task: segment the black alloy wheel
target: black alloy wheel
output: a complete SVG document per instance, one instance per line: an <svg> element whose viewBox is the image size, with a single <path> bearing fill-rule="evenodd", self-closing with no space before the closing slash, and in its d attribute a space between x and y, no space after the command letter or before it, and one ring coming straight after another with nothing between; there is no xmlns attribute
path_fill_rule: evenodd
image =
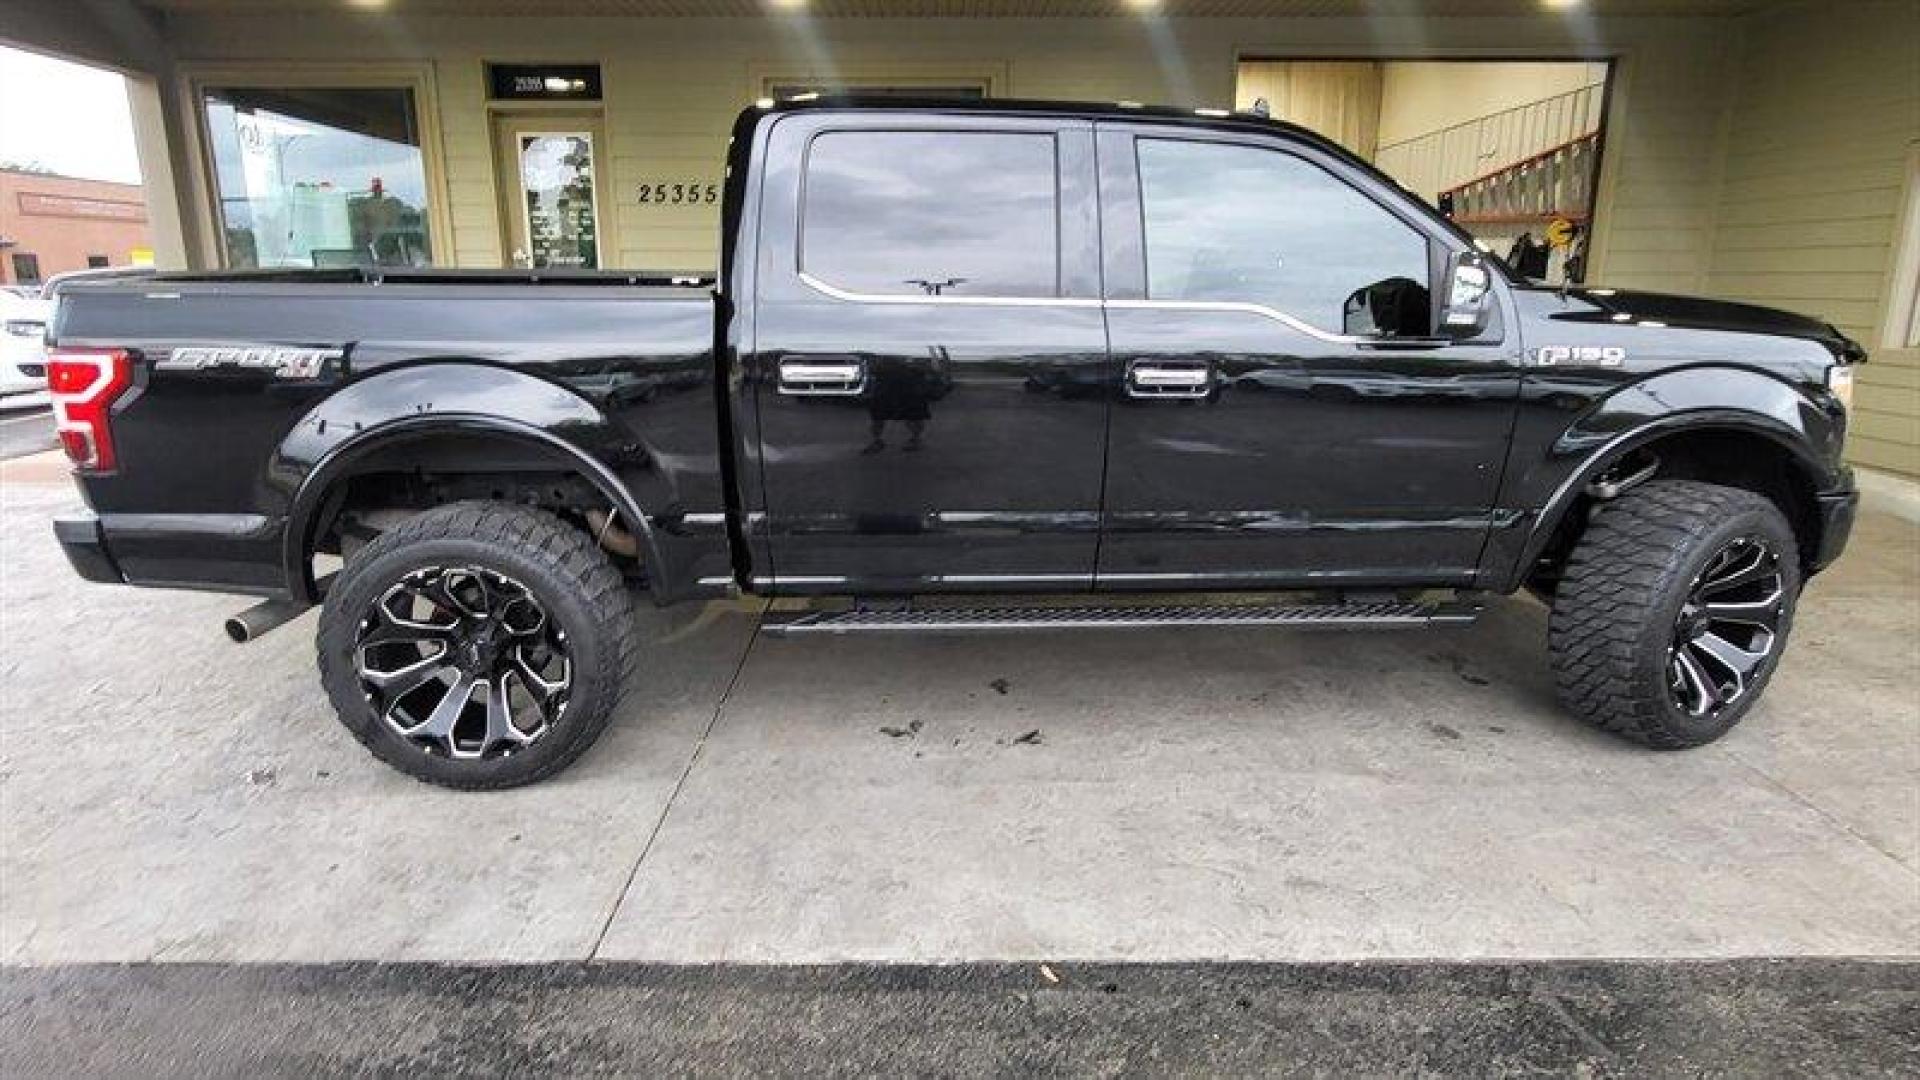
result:
<svg viewBox="0 0 1920 1080"><path fill-rule="evenodd" d="M389 729L427 753L462 759L510 755L540 739L560 721L568 705L573 673L565 632L555 626L533 594L519 581L483 567L433 567L415 570L375 599L362 619L356 645L356 664L363 693Z"/></svg>
<svg viewBox="0 0 1920 1080"><path fill-rule="evenodd" d="M1787 587L1778 556L1761 537L1742 537L1724 546L1694 581L1676 620L1670 654L1671 691L1676 705L1694 717L1714 715L1744 696L1775 651Z"/></svg>
<svg viewBox="0 0 1920 1080"><path fill-rule="evenodd" d="M1654 478L1597 507L1559 576L1549 617L1549 646L1559 698L1570 712L1594 725L1659 750L1703 746L1726 734L1753 709L1776 672L1788 639L1803 578L1797 534L1779 505L1758 492L1684 479Z"/></svg>

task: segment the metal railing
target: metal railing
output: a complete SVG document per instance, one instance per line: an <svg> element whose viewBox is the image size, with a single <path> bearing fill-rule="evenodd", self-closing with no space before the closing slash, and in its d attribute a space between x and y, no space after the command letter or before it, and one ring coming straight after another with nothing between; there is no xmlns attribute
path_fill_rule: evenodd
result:
<svg viewBox="0 0 1920 1080"><path fill-rule="evenodd" d="M1374 164L1431 203L1439 194L1598 134L1606 94L1604 81L1477 118L1406 140L1377 148Z"/></svg>

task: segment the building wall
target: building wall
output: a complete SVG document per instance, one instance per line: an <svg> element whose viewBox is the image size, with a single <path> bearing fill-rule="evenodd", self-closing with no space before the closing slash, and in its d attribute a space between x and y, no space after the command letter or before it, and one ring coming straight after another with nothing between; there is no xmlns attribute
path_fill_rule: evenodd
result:
<svg viewBox="0 0 1920 1080"><path fill-rule="evenodd" d="M1856 462L1920 475L1920 350L1886 348L1884 335L1898 223L1911 161L1920 136L1920 3L1799 5L1746 18L1727 130L1725 163L1714 208L1716 224L1709 256L1707 286L1712 292L1827 318L1874 352L1858 379L1850 451Z"/></svg>
<svg viewBox="0 0 1920 1080"><path fill-rule="evenodd" d="M137 186L0 169L0 236L14 243L0 251L0 282L15 283L11 256L18 252L37 255L42 280L64 271L87 268L89 256L106 256L110 265L128 266L135 249L151 248L142 187Z"/></svg>
<svg viewBox="0 0 1920 1080"><path fill-rule="evenodd" d="M1252 109L1264 101L1271 117L1307 127L1371 161L1375 159L1382 111L1383 64L1376 62L1332 61L1253 61L1238 65L1235 108Z"/></svg>
<svg viewBox="0 0 1920 1080"><path fill-rule="evenodd" d="M483 77L485 61L597 61L604 72L613 265L658 268L712 267L716 258L716 208L642 205L634 193L643 182L718 181L726 131L736 110L763 92L768 78L976 76L1001 95L1222 106L1233 101L1236 64L1242 58L1621 56L1614 149L1603 184L1594 258L1597 273L1625 283L1687 290L1703 285L1711 227L1717 150L1728 68L1727 32L1720 20L1663 18L1612 21L1599 28L1562 19L1001 19L764 19L406 18L403 7L372 16L309 11L262 17L175 15L167 27L183 65L256 60L266 73L313 61L431 60L436 84L453 236L452 261L465 266L501 266L501 242Z"/></svg>

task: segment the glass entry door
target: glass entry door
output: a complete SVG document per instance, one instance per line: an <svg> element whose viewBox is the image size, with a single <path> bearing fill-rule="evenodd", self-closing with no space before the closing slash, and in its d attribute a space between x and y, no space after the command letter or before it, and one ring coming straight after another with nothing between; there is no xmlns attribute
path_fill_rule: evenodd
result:
<svg viewBox="0 0 1920 1080"><path fill-rule="evenodd" d="M533 269L598 269L603 266L601 225L603 201L599 176L606 147L597 115L542 113L496 117L495 123L498 188L501 193L505 259L508 266Z"/></svg>

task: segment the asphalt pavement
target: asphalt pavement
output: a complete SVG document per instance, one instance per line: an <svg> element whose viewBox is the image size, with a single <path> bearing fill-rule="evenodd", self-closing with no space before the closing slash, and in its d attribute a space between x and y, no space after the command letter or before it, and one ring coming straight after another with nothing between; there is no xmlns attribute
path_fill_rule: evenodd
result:
<svg viewBox="0 0 1920 1080"><path fill-rule="evenodd" d="M94 967L0 971L0 1071L9 1077L526 1076L1297 1076L1838 1077L1911 1076L1920 1071L1920 967L1911 964L1807 960L1698 963L1395 963L1256 965L657 966L616 964L459 967L416 965Z"/></svg>

